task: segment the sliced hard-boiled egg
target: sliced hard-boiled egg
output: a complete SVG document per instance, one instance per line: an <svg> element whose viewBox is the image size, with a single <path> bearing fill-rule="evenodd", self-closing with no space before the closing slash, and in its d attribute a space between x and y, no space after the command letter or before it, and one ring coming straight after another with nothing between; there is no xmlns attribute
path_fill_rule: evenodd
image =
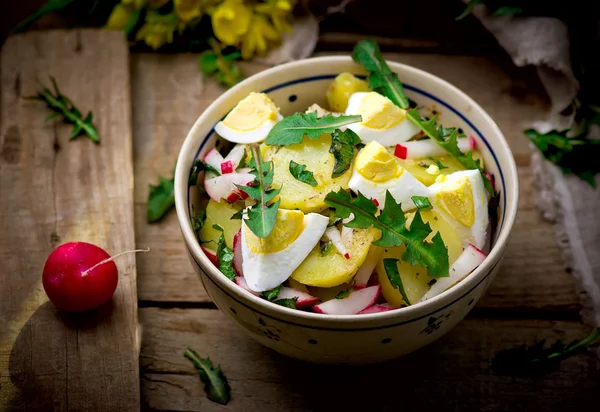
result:
<svg viewBox="0 0 600 412"><path fill-rule="evenodd" d="M488 199L481 174L478 170L465 170L446 175L439 175L434 184L429 187L431 193L429 197L432 204L445 220L452 225L462 240L465 247L471 244L481 249L485 246L488 223Z"/></svg>
<svg viewBox="0 0 600 412"><path fill-rule="evenodd" d="M266 94L251 92L248 96L240 101L223 120L218 123L215 127L215 131L222 137L229 141L237 143L253 143L263 141L277 122L283 118L280 114L278 108L275 104Z"/></svg>
<svg viewBox="0 0 600 412"><path fill-rule="evenodd" d="M329 222L328 217L315 213L305 214L298 210L292 210L278 209L276 221L272 231L266 238L259 238L251 231L245 223L242 224L242 265L244 276L249 288L256 292L262 292L276 287L288 279L292 273L303 261L318 243L325 231Z"/></svg>
<svg viewBox="0 0 600 412"><path fill-rule="evenodd" d="M413 196L429 196L431 192L427 187L401 166L396 159L386 148L376 141L372 141L359 151L354 162L352 175L348 185L354 192L358 192L371 199L382 209L385 205L386 191L389 191L396 201L401 204L404 211L409 210L416 207L412 199Z"/></svg>
<svg viewBox="0 0 600 412"><path fill-rule="evenodd" d="M376 92L356 92L350 97L345 115L361 115L363 120L359 123L354 123L347 127L352 130L360 137L363 142L377 141L385 146L392 146L407 141L419 132L419 128L410 120L406 117L406 111L398 107L388 98Z"/></svg>

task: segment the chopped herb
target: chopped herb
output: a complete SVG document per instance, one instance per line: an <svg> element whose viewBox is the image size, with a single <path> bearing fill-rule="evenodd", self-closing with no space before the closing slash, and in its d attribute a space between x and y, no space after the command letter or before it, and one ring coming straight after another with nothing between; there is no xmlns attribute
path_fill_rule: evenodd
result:
<svg viewBox="0 0 600 412"><path fill-rule="evenodd" d="M322 240L320 243L320 253L322 257L327 256L331 251L333 246L331 241L323 242Z"/></svg>
<svg viewBox="0 0 600 412"><path fill-rule="evenodd" d="M226 245L224 237L224 231L222 227L216 224L212 227L221 232L221 234L217 246L217 253L216 253L219 264L219 270L229 279L233 281L236 276L236 272L233 268L232 264L234 256L233 251L228 247Z"/></svg>
<svg viewBox="0 0 600 412"><path fill-rule="evenodd" d="M49 89L44 87L34 96L25 97L26 100L34 100L43 102L54 112L45 119L50 120L61 115L64 121L74 125L69 138L71 141L83 133L87 136L95 143L100 143L100 138L98 132L93 122L93 113L89 111L84 119L82 114L70 99L61 93L54 78L50 77L54 89L54 93Z"/></svg>
<svg viewBox="0 0 600 412"><path fill-rule="evenodd" d="M362 144L358 135L350 129L343 131L336 129L332 134L332 140L329 152L333 154L335 161L332 173L332 178L336 178L342 176L350 167L355 154L355 148Z"/></svg>
<svg viewBox="0 0 600 412"><path fill-rule="evenodd" d="M321 117L317 117L317 111L309 113L296 113L281 120L271 129L265 141L266 145L276 145L285 146L302 142L304 136L314 139L319 137L324 133L332 133L337 129L361 121L362 117L359 115L348 116L342 115L337 117L330 114Z"/></svg>
<svg viewBox="0 0 600 412"><path fill-rule="evenodd" d="M588 335L581 339L565 344L562 339L545 349L545 340L530 346L523 345L497 353L492 362L492 367L496 372L510 374L534 372L550 368L556 366L564 359L568 357L582 352L587 348L600 341L600 328L594 328Z"/></svg>
<svg viewBox="0 0 600 412"><path fill-rule="evenodd" d="M147 222L151 223L159 221L175 204L174 191L174 179L168 179L159 175L159 184L156 186L149 184L150 189L147 202Z"/></svg>
<svg viewBox="0 0 600 412"><path fill-rule="evenodd" d="M204 385L204 389L207 395L208 399L219 404L226 405L230 399L230 387L226 378L222 372L220 366L214 367L210 358L202 358L193 350L189 348L184 352L184 356L193 363Z"/></svg>
<svg viewBox="0 0 600 412"><path fill-rule="evenodd" d="M422 211L427 210L431 210L432 206L428 198L423 196L412 196L411 198L415 204L418 210Z"/></svg>
<svg viewBox="0 0 600 412"><path fill-rule="evenodd" d="M335 297L335 299L343 299L349 296L353 290L353 288L352 287L348 288L348 289L340 291Z"/></svg>
<svg viewBox="0 0 600 412"><path fill-rule="evenodd" d="M289 167L289 171L292 176L297 180L301 182L305 183L315 188L318 184L314 177L313 172L306 170L306 165L299 164L290 159Z"/></svg>
<svg viewBox="0 0 600 412"><path fill-rule="evenodd" d="M263 298L269 301L272 301L276 299L279 294L281 290L281 285L278 286L272 289L265 291L261 294Z"/></svg>
<svg viewBox="0 0 600 412"><path fill-rule="evenodd" d="M442 164L439 160L432 157L428 157L428 159L434 162L438 168L440 170L444 170L442 169L448 168L448 167ZM425 164L424 168L429 166Z"/></svg>
<svg viewBox="0 0 600 412"><path fill-rule="evenodd" d="M201 171L206 171L211 172L219 176L222 174L212 166L206 163L199 159L196 159L191 169L190 178L189 176L188 186L193 186L197 184L198 176Z"/></svg>
<svg viewBox="0 0 600 412"><path fill-rule="evenodd" d="M197 239L200 243L208 243L211 241L204 241L201 239L200 232L204 226L206 221L206 209L201 209L198 214L197 216L191 218L192 227Z"/></svg>
<svg viewBox="0 0 600 412"><path fill-rule="evenodd" d="M398 259L390 258L384 258L383 263L384 269L389 280L391 284L394 288L398 289L404 301L408 305L412 305L408 298L405 290L397 267Z"/></svg>
<svg viewBox="0 0 600 412"><path fill-rule="evenodd" d="M354 218L344 225L353 228L368 228L372 226L380 230L382 234L380 238L372 243L376 246L387 247L406 245L406 250L402 257L404 261L427 268L429 276L436 278L449 276L449 264L447 250L439 232L434 235L431 243L425 241L432 231L430 225L424 222L419 211L416 211L410 228L406 228L406 218L399 203L398 205L390 192L386 191L385 207L379 216L375 216L379 208L369 199L360 193L355 200L345 190L341 189L337 192L331 192L326 195L325 203L335 210L336 217L344 219L354 213Z"/></svg>
<svg viewBox="0 0 600 412"><path fill-rule="evenodd" d="M273 303L286 307L293 309L297 309L296 303L298 299L299 298L295 297L293 298L279 299L274 301Z"/></svg>

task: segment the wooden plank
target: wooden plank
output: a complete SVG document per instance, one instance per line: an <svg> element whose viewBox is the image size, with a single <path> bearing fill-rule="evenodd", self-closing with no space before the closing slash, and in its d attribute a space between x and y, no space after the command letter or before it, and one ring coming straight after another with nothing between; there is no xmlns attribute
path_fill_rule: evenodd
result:
<svg viewBox="0 0 600 412"><path fill-rule="evenodd" d="M0 192L0 259L2 266L0 285L0 410L57 410L133 411L139 408L139 380L135 257L127 254L116 261L120 272L119 285L111 304L90 313L75 315L62 314L48 301L41 283L41 275L46 257L58 244L78 240L94 243L113 253L134 248L132 141L130 111L129 52L122 34L96 30L34 32L10 38L2 49L1 65ZM63 92L73 100L83 112L92 111L102 140L98 146L85 137L69 142L70 127L57 120L45 122L48 111L42 103L23 100L24 96L34 95L39 86L38 81L48 84L50 75L55 77Z"/></svg>
<svg viewBox="0 0 600 412"><path fill-rule="evenodd" d="M528 168L530 149L522 132L532 121L543 117L548 104L537 92L527 73L510 69L506 62L498 63L485 58L454 56L409 54L387 54L388 58L427 70L453 83L475 98L496 120L510 143L518 162L521 181L521 203L516 227L502 268L488 295L479 305L485 307L518 307L559 310L578 308L578 301L572 277L564 270L552 225L542 220L536 209L531 191L531 173ZM140 271L139 298L145 301L178 302L208 302L209 298L188 261L181 243L181 236L175 213L170 213L160 224L148 225L145 220L145 206L149 183L155 183L158 174L169 175L186 134L197 117L223 90L211 80L203 82L198 72L194 55L164 56L141 54L133 56L132 71L133 75L135 164L136 233L138 247L151 246L153 253L138 257L138 267ZM251 64L244 66L247 74L259 71L262 66Z"/></svg>
<svg viewBox="0 0 600 412"><path fill-rule="evenodd" d="M400 404L404 410L559 410L565 406L582 406L594 399L600 386L600 362L596 357L584 355L565 360L559 370L543 376L521 377L497 375L491 369L490 362L496 352L525 343L531 344L542 339L578 338L589 331L577 322L561 322L530 320L466 319L447 335L426 348L405 357L379 365L356 368L315 365L294 360L272 352L252 340L221 313L210 309L184 310L140 309L140 319L144 326L144 336L141 355L142 395L148 410L197 411L241 410L282 411L329 410L397 410ZM188 346L222 366L232 389L232 401L224 407L209 401L191 364L181 355Z"/></svg>

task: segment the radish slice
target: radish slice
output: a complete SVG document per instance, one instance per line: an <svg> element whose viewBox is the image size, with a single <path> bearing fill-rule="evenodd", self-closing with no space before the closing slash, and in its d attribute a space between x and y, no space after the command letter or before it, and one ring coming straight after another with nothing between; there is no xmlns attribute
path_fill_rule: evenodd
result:
<svg viewBox="0 0 600 412"><path fill-rule="evenodd" d="M351 292L349 296L343 299L332 299L318 305L314 306L315 312L324 314L343 315L349 315L356 314L361 311L374 304L375 304L380 294L381 288L380 286L372 286L356 291Z"/></svg>
<svg viewBox="0 0 600 412"><path fill-rule="evenodd" d="M327 228L324 234L324 237L330 240L339 253L348 259L351 258L342 240L340 233L336 227L332 225L332 227Z"/></svg>
<svg viewBox="0 0 600 412"><path fill-rule="evenodd" d="M477 146L477 143L474 137L473 136L469 136L468 138L471 150L475 150Z"/></svg>
<svg viewBox="0 0 600 412"><path fill-rule="evenodd" d="M298 298L296 302L296 307L299 308L305 307L312 306L319 302L319 298L312 296L307 293L287 287L282 287L276 299L289 299Z"/></svg>
<svg viewBox="0 0 600 412"><path fill-rule="evenodd" d="M442 156L447 155L447 152L431 139L424 139L426 140L421 140L405 142L401 145L397 145L395 151L395 156L404 159L420 159L430 157ZM465 153L471 150L471 139L467 138L458 138L458 146L461 152ZM402 146L399 150L398 146Z"/></svg>
<svg viewBox="0 0 600 412"><path fill-rule="evenodd" d="M239 189L234 185L246 185L254 180L255 176L249 173L231 173L209 178L204 180L204 187L211 199L218 202L223 198L226 199L233 194L240 194Z"/></svg>
<svg viewBox="0 0 600 412"><path fill-rule="evenodd" d="M419 301L420 302L430 299L438 295L460 281L468 275L484 261L486 254L476 247L469 244L454 263L450 269L450 277L438 278L436 282Z"/></svg>
<svg viewBox="0 0 600 412"><path fill-rule="evenodd" d="M377 264L381 258L383 251L383 249L376 246L371 246L364 262L358 270L354 278L355 282L355 289L361 289L366 287L369 280Z"/></svg>
<svg viewBox="0 0 600 412"><path fill-rule="evenodd" d="M242 258L241 235L241 228L233 239L233 250L234 256L233 260L232 265L234 269L239 276L243 276L242 265Z"/></svg>
<svg viewBox="0 0 600 412"><path fill-rule="evenodd" d="M358 314L364 314L377 313L389 311L396 309L386 304L375 304L359 312Z"/></svg>
<svg viewBox="0 0 600 412"><path fill-rule="evenodd" d="M239 276L236 276L234 279L235 283L239 286L252 294L259 297L260 293L252 291L248 286L246 281L243 277Z"/></svg>
<svg viewBox="0 0 600 412"><path fill-rule="evenodd" d="M201 248L205 254L213 264L215 267L219 268L219 262L215 252L203 246L201 246Z"/></svg>
<svg viewBox="0 0 600 412"><path fill-rule="evenodd" d="M233 170L237 169L242 159L246 152L246 147L248 146L241 144L237 144L239 145L234 146L227 156L224 158L224 162L231 161L233 168Z"/></svg>
<svg viewBox="0 0 600 412"><path fill-rule="evenodd" d="M234 169L232 160L228 160L221 163L221 174L226 174L233 173Z"/></svg>
<svg viewBox="0 0 600 412"><path fill-rule="evenodd" d="M210 150L205 154L203 161L217 170L221 170L221 164L224 160L223 156L219 153L217 149L214 148Z"/></svg>

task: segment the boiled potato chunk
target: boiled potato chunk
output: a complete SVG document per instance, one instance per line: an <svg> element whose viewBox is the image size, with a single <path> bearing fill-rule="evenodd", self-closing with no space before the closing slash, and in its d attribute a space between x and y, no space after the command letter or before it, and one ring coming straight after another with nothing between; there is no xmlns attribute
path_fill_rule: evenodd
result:
<svg viewBox="0 0 600 412"><path fill-rule="evenodd" d="M224 200L217 202L211 199L208 204L206 210L206 221L203 227L200 231L200 238L205 242L211 241L215 242L204 245L210 249L216 250L216 246L221 234L221 232L212 227L216 224L223 228L226 245L231 249L233 246L233 238L241 228L241 219L231 219L231 216L243 208L243 202L237 202L232 204Z"/></svg>
<svg viewBox="0 0 600 412"><path fill-rule="evenodd" d="M292 274L291 278L305 285L329 288L340 285L351 280L354 275L363 263L367 255L371 242L380 237L380 230L373 228L367 229L353 229L351 245L346 245L350 259L347 259L343 256L334 248L325 256L321 256L319 244L311 251L307 257Z"/></svg>
<svg viewBox="0 0 600 412"><path fill-rule="evenodd" d="M331 177L335 161L333 154L329 153L329 148L331 144L331 135L323 134L317 139L304 138L302 143L276 148L269 146L262 150L265 160L273 160L274 168L274 174L273 187L282 189L279 195L281 202L280 207L284 209L298 209L306 213L313 212L319 212L327 208L324 199L329 192L338 190L342 188L347 189L349 180L352 172L350 167L342 176L335 179ZM314 187L298 180L291 175L289 168L291 160L299 164L306 165L306 170L312 172L318 184Z"/></svg>
<svg viewBox="0 0 600 412"><path fill-rule="evenodd" d="M329 86L326 95L329 107L333 112L345 112L348 104L348 101L351 95L356 92L366 92L370 90L367 82L358 78L352 74L347 72L345 72L338 75Z"/></svg>
<svg viewBox="0 0 600 412"><path fill-rule="evenodd" d="M383 258L394 258L399 259L398 266L399 273L407 296L411 304L417 302L426 292L429 288L428 283L432 280L427 274L426 268L415 265L411 265L407 262L401 260L401 257L405 250L405 245L400 247L386 248L383 256L377 267L378 278L382 288L382 292L387 301L393 306L397 307L408 304L403 298L399 290L392 286L384 270L383 263ZM430 210L420 212L424 222L429 223L433 232L425 239L429 242L437 232L440 232L442 239L448 250L449 264L451 266L463 251L461 239L451 225L444 220L435 210ZM410 212L407 216L407 225L409 228L415 213Z"/></svg>

